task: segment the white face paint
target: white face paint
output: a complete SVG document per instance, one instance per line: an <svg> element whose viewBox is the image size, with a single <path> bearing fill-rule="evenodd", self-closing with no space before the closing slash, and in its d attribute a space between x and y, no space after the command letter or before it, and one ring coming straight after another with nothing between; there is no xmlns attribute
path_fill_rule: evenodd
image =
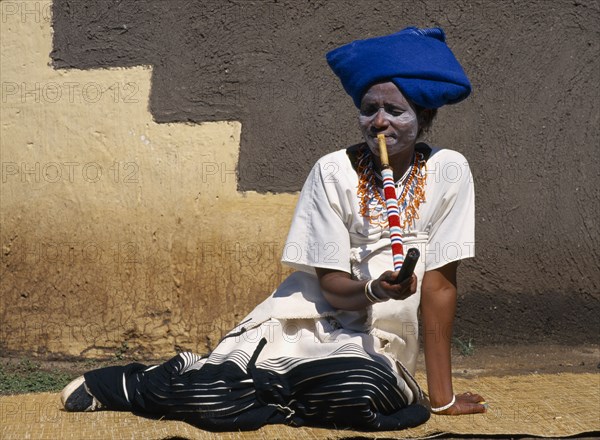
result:
<svg viewBox="0 0 600 440"><path fill-rule="evenodd" d="M419 130L418 118L415 109L392 82L373 85L363 96L359 118L359 122L362 134L373 153L379 156L379 144L377 134L385 134L389 157L397 154L408 148L412 148L416 142Z"/></svg>

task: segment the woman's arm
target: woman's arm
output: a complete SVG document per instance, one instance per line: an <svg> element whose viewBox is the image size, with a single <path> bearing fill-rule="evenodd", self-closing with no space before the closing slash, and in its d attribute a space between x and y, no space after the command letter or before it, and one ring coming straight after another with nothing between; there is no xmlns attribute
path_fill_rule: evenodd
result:
<svg viewBox="0 0 600 440"><path fill-rule="evenodd" d="M360 281L352 280L350 274L342 271L319 268L315 268L324 295L326 299L333 307L344 310L361 310L372 304L365 295L365 287L368 281ZM416 292L417 282L416 275L402 283L398 284L391 284L391 280L395 279L399 272L386 271L379 278L374 280L371 287L374 294L379 298L385 301L391 299L404 299Z"/></svg>
<svg viewBox="0 0 600 440"><path fill-rule="evenodd" d="M457 299L456 277L458 262L452 262L440 268L426 272L423 279L421 290L421 316L423 324L425 358L429 396L432 407L441 407L451 402L454 395L451 372L451 339ZM438 413L452 415L478 413L485 412L485 406L478 403L484 400L479 394L465 393L456 396L456 403L446 410Z"/></svg>

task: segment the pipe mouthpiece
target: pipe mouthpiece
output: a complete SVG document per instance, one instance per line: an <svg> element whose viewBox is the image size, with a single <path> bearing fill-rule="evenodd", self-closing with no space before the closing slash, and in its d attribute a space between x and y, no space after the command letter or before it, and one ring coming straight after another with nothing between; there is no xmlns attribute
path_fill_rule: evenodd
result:
<svg viewBox="0 0 600 440"><path fill-rule="evenodd" d="M381 134L380 133L377 137L379 142L380 158L382 166L383 167L389 167L389 160L387 151L387 147L385 137L385 135Z"/></svg>

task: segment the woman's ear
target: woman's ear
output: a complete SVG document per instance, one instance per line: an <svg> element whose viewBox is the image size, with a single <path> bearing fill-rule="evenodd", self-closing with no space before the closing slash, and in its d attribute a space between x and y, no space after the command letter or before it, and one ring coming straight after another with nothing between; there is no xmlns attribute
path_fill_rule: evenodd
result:
<svg viewBox="0 0 600 440"><path fill-rule="evenodd" d="M420 112L418 121L420 126L426 126L431 122L433 109L426 109L428 108L424 109Z"/></svg>

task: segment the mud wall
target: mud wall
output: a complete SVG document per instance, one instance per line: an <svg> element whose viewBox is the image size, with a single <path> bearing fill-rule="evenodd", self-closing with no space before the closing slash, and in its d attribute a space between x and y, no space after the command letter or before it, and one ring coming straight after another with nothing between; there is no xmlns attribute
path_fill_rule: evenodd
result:
<svg viewBox="0 0 600 440"><path fill-rule="evenodd" d="M349 40L391 32L409 25L442 27L473 83L474 93L466 102L441 110L427 141L463 152L472 165L477 194L477 257L461 266L457 336L481 342L597 342L600 289L597 214L600 210L598 141L599 11L598 1L490 1L356 2L328 1L80 2L57 0L53 2L1 2L2 98L0 216L2 350L54 355L99 356L132 353L142 356L166 356L176 349L205 351L288 273L278 262L297 194L310 167L319 156L359 140L355 108L325 64L324 53Z"/></svg>

